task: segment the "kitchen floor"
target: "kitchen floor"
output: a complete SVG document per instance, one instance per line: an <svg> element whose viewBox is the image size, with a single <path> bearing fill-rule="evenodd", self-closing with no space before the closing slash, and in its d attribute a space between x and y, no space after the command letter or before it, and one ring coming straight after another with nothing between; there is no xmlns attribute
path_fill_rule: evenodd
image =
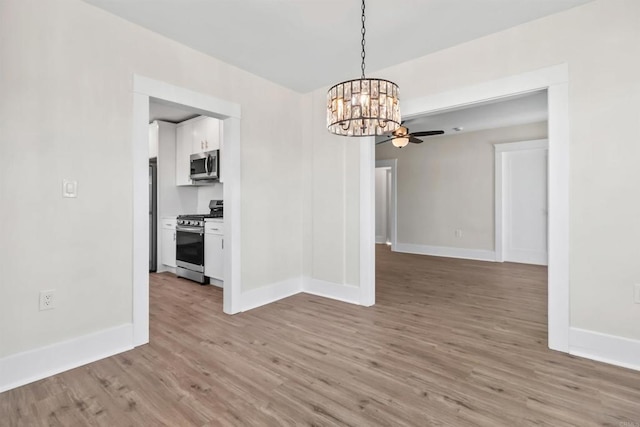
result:
<svg viewBox="0 0 640 427"><path fill-rule="evenodd" d="M377 305L367 308L302 294L233 317L222 313L222 289L211 286L202 286L166 273L150 275L151 344L2 394L0 394L0 425L72 425L279 426L283 425L502 426L538 425L561 426L640 426L640 373L548 350L546 346L546 268L508 263L503 264L392 253L385 245L377 245Z"/></svg>

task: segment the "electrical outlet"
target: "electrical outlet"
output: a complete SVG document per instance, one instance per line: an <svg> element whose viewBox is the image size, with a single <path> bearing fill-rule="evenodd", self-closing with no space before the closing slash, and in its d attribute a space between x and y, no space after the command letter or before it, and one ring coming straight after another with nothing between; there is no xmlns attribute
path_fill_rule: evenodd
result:
<svg viewBox="0 0 640 427"><path fill-rule="evenodd" d="M457 238L461 238L463 234L461 229L456 229L455 232L455 237Z"/></svg>
<svg viewBox="0 0 640 427"><path fill-rule="evenodd" d="M639 304L640 304L640 284L635 284L634 289L634 303Z"/></svg>
<svg viewBox="0 0 640 427"><path fill-rule="evenodd" d="M54 309L55 307L55 290L48 290L44 291L41 291L39 295L39 311Z"/></svg>

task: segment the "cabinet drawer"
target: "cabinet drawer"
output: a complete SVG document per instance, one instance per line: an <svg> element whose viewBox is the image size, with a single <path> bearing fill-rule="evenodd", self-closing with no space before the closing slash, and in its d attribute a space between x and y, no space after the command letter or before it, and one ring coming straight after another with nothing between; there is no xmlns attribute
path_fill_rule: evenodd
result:
<svg viewBox="0 0 640 427"><path fill-rule="evenodd" d="M175 230L177 221L175 218L169 219L171 218L165 218L161 219L161 225L163 229L170 229Z"/></svg>
<svg viewBox="0 0 640 427"><path fill-rule="evenodd" d="M224 223L221 221L206 221L205 224L205 233L210 234L214 234L223 235L224 233Z"/></svg>

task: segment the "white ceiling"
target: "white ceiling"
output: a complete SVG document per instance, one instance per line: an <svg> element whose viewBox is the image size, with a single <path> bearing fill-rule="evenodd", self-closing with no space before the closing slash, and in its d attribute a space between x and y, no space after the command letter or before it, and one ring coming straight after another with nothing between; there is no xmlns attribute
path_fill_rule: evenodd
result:
<svg viewBox="0 0 640 427"><path fill-rule="evenodd" d="M411 131L440 130L445 131L445 135L506 127L546 121L548 117L548 111L547 90L523 95L519 95L481 103L466 107L408 119L404 123ZM459 131L453 129L457 127L464 128ZM437 136L432 136L428 138L437 138Z"/></svg>
<svg viewBox="0 0 640 427"><path fill-rule="evenodd" d="M443 130L445 134L418 138L426 141L449 135L491 129L542 122L548 120L548 104L547 91L544 90L475 104L470 106L423 115L405 120L403 124L412 132L435 130ZM389 139L389 136L375 137L378 144ZM457 131L453 128L463 128Z"/></svg>
<svg viewBox="0 0 640 427"><path fill-rule="evenodd" d="M178 123L198 116L199 114L191 110L185 106L177 106L155 99L151 99L149 105L149 122L153 122L155 120L159 120L174 123Z"/></svg>
<svg viewBox="0 0 640 427"><path fill-rule="evenodd" d="M250 72L302 93L360 76L360 0L84 0L142 26ZM368 0L366 7L367 76L375 71L489 34L586 3L593 0Z"/></svg>

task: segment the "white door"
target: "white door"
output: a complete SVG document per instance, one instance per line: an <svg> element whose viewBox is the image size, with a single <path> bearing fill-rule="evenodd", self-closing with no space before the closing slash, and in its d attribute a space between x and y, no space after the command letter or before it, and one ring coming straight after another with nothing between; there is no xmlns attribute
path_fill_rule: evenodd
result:
<svg viewBox="0 0 640 427"><path fill-rule="evenodd" d="M503 158L504 244L503 253L504 261L532 264L548 265L547 242L547 157L548 149L542 148L521 150L503 152Z"/></svg>
<svg viewBox="0 0 640 427"><path fill-rule="evenodd" d="M376 168L375 173L375 185L376 189L375 210L375 235L376 243L386 243L390 241L389 224L389 187L388 182L389 168Z"/></svg>

